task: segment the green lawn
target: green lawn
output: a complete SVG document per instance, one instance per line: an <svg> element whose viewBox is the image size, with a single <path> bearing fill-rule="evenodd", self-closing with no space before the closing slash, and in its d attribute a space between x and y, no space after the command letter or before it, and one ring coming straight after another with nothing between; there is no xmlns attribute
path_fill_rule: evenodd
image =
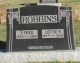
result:
<svg viewBox="0 0 80 63"><path fill-rule="evenodd" d="M75 40L77 45L75 45L80 47L80 22L76 23L74 23L74 31L75 35L73 36L75 36Z"/></svg>
<svg viewBox="0 0 80 63"><path fill-rule="evenodd" d="M62 2L65 3L71 3L80 2L80 0L57 0L62 3Z"/></svg>
<svg viewBox="0 0 80 63"><path fill-rule="evenodd" d="M0 24L0 41L6 41L6 24Z"/></svg>
<svg viewBox="0 0 80 63"><path fill-rule="evenodd" d="M23 62L26 63L80 63L80 62L74 61L65 61L67 62L59 61L54 61L52 62Z"/></svg>

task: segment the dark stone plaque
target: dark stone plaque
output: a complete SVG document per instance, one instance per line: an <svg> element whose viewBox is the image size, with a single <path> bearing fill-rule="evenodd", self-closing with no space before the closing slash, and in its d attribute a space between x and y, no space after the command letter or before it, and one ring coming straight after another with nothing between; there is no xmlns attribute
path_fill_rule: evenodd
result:
<svg viewBox="0 0 80 63"><path fill-rule="evenodd" d="M71 7L60 7L56 6L40 5L32 5L28 6L19 8L9 9L7 11L7 51L37 51L52 50L71 50L75 49L74 40L73 31L72 22Z"/></svg>

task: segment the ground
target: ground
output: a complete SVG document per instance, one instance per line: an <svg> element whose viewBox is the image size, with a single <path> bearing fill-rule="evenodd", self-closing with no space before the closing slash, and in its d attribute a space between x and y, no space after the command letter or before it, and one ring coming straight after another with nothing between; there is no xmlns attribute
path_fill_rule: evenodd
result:
<svg viewBox="0 0 80 63"><path fill-rule="evenodd" d="M6 24L0 24L0 41L6 41Z"/></svg>

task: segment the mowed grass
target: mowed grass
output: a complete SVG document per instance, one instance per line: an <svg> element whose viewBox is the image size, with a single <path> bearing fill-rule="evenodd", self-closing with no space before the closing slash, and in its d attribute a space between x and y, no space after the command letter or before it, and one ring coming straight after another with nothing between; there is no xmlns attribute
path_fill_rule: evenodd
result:
<svg viewBox="0 0 80 63"><path fill-rule="evenodd" d="M6 41L6 24L0 24L0 41Z"/></svg>
<svg viewBox="0 0 80 63"><path fill-rule="evenodd" d="M74 36L76 44L76 46L80 47L80 22L72 24L74 25Z"/></svg>
<svg viewBox="0 0 80 63"><path fill-rule="evenodd" d="M80 0L58 0L58 2L63 3L71 3L80 2Z"/></svg>
<svg viewBox="0 0 80 63"><path fill-rule="evenodd" d="M55 61L51 62L22 62L25 63L80 63L80 62L74 61Z"/></svg>

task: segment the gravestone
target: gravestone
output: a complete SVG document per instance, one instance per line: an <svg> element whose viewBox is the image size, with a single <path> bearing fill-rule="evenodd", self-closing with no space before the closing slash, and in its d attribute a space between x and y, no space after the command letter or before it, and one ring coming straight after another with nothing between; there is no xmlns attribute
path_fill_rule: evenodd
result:
<svg viewBox="0 0 80 63"><path fill-rule="evenodd" d="M74 38L73 34L72 19L72 11L71 7L63 7L43 5L30 5L28 6L19 8L9 9L7 11L7 51L34 51L40 51L55 50L73 50L75 49Z"/></svg>

